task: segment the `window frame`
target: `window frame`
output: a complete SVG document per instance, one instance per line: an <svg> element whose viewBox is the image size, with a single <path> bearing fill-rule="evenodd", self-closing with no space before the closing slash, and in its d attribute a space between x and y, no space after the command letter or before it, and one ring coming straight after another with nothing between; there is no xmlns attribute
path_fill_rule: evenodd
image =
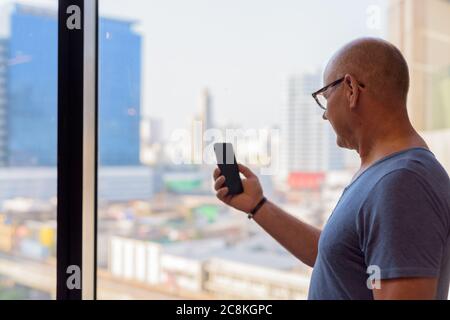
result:
<svg viewBox="0 0 450 320"><path fill-rule="evenodd" d="M96 300L97 274L97 186L98 88L98 0L59 0L58 5L58 159L57 170L58 176L57 199L57 300ZM66 20L74 13L67 9L74 5L79 7L81 24L80 29L68 29ZM72 289L67 285L73 282L77 272L69 268L73 265L78 272L80 286Z"/></svg>

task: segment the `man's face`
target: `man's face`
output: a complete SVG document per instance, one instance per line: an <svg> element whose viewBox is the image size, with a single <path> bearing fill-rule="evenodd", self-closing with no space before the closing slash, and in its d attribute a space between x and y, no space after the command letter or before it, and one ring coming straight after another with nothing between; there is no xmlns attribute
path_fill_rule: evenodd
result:
<svg viewBox="0 0 450 320"><path fill-rule="evenodd" d="M337 135L337 144L339 147L352 149L351 141L352 133L350 122L349 102L345 94L345 82L340 83L340 84L330 88L323 94L327 100L327 109L324 114L324 119L329 121ZM326 71L324 75L324 84L326 85L338 79L343 75L338 75L332 72L328 72Z"/></svg>

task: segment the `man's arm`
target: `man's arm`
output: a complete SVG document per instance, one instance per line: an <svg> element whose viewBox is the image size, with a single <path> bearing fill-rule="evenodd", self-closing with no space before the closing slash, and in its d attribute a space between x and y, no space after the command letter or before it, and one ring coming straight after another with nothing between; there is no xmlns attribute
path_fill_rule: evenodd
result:
<svg viewBox="0 0 450 320"><path fill-rule="evenodd" d="M318 229L298 219L287 213L271 202L267 201L254 217L254 220L268 233L277 241L290 252L308 266L313 267L316 260L318 248L318 243L321 231Z"/></svg>
<svg viewBox="0 0 450 320"><path fill-rule="evenodd" d="M436 298L437 280L436 278L399 278L395 279L381 280L380 289L373 289L373 295L375 300L431 300Z"/></svg>
<svg viewBox="0 0 450 320"><path fill-rule="evenodd" d="M373 298L378 299L429 299L444 298L437 296L437 283L444 255L448 230L446 222L446 213L438 201L438 197L425 181L415 173L407 169L402 168L391 172L383 177L372 190L370 195L362 207L357 219L357 227L360 232L360 245L365 257L365 265L370 266L378 266L380 271L381 289L373 291Z"/></svg>
<svg viewBox="0 0 450 320"><path fill-rule="evenodd" d="M268 200L258 211L254 218L256 222L278 242L290 252L304 263L312 267L314 266L317 255L318 243L321 231L314 227L299 220L286 212ZM220 171L217 167L213 174L215 181L214 187L217 192L216 196L224 203L246 213L250 212L263 196L262 188L257 177L250 169L239 163L239 171L246 177L242 180L244 191L242 194L232 196L227 194L228 190L223 185L225 180L224 176L220 176Z"/></svg>

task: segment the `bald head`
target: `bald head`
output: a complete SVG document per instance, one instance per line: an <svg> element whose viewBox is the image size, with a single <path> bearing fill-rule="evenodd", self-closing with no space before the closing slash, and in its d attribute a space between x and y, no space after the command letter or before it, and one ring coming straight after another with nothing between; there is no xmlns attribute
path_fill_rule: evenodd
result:
<svg viewBox="0 0 450 320"><path fill-rule="evenodd" d="M374 38L363 38L352 41L339 50L331 59L326 68L325 73L325 77L330 79L336 79L350 73L358 80L366 85L368 91L372 93L374 97L384 100L406 103L407 96L409 88L409 70L405 59L399 50L393 45L385 40Z"/></svg>

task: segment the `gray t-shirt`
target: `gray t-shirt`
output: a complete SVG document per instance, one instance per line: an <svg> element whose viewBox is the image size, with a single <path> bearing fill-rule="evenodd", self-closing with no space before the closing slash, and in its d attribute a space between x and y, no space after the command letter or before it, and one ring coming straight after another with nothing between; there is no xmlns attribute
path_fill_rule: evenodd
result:
<svg viewBox="0 0 450 320"><path fill-rule="evenodd" d="M372 291L368 288L367 281L369 277L380 275L379 279L389 279L407 277L437 277L438 281L437 299L447 299L450 280L450 181L446 172L436 159L433 153L424 148L413 148L394 153L374 163L350 184L346 187L320 235L318 254L313 270L308 299L373 299Z"/></svg>

